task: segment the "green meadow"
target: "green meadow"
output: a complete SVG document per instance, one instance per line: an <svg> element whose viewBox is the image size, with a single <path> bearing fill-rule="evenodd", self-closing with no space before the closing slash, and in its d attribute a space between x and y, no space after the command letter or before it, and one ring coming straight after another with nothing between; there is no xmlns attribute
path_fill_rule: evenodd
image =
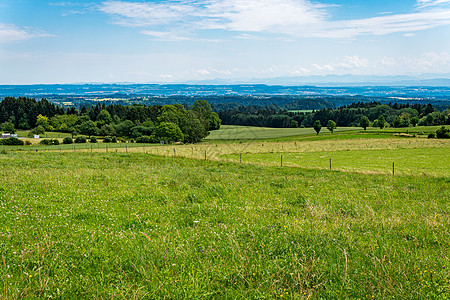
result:
<svg viewBox="0 0 450 300"><path fill-rule="evenodd" d="M228 141L211 140L195 145L175 145L111 144L44 146L2 147L0 151L0 262L0 299L74 298L151 299L443 299L450 298L450 221L449 204L450 194L449 141L412 137L397 137L390 134L352 132L330 135L302 135L270 140ZM392 176L392 162L396 162L396 173Z"/></svg>
<svg viewBox="0 0 450 300"><path fill-rule="evenodd" d="M271 139L275 138L295 136L316 134L313 128L277 128L259 127L245 126L227 125L223 125L220 130L215 131L211 131L209 136L205 139L210 140L250 140ZM344 127L340 127L335 130L335 132L345 132L359 130L362 128ZM324 132L328 130L324 127Z"/></svg>

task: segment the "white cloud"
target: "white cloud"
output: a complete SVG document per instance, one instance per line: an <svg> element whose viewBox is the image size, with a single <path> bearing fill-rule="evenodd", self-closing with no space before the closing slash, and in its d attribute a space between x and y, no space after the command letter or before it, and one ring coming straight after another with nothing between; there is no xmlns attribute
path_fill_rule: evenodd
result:
<svg viewBox="0 0 450 300"><path fill-rule="evenodd" d="M188 38L186 37L180 36L174 33L170 32L154 31L149 30L148 30L141 31L142 34L150 36L162 41L173 41L188 40Z"/></svg>
<svg viewBox="0 0 450 300"><path fill-rule="evenodd" d="M29 29L23 29L13 25L5 24L0 23L0 43L4 43L25 40L38 37L50 37L53 36L47 33Z"/></svg>
<svg viewBox="0 0 450 300"><path fill-rule="evenodd" d="M207 28L217 29L224 29L234 31L256 32L267 31L276 32L283 31L289 27L299 28L304 27L322 22L326 14L323 5L312 4L308 1L302 0L225 0L223 1L211 1L211 4L206 5L207 21L203 23Z"/></svg>
<svg viewBox="0 0 450 300"><path fill-rule="evenodd" d="M330 63L321 65L315 64L312 65L314 68L320 71L326 71L330 72L339 71L345 71L358 72L359 69L365 68L369 67L369 63L368 60L355 55L356 56L346 56L339 62Z"/></svg>
<svg viewBox="0 0 450 300"><path fill-rule="evenodd" d="M447 4L450 4L450 0L418 0L417 2L417 6L420 8L424 8L434 6L439 6Z"/></svg>
<svg viewBox="0 0 450 300"><path fill-rule="evenodd" d="M442 70L447 70L450 66L450 54L446 52L437 53L435 52L428 52L423 54L423 55L419 57L407 58L403 58L402 61L404 65L409 67L412 70L416 72L438 72Z"/></svg>
<svg viewBox="0 0 450 300"><path fill-rule="evenodd" d="M120 25L129 26L135 26L137 27L175 23L179 20L186 20L187 16L191 15L195 13L195 7L188 2L183 2L165 1L161 3L144 3L136 2L114 1L105 1L100 7L100 11L106 13L115 17L114 22Z"/></svg>
<svg viewBox="0 0 450 300"><path fill-rule="evenodd" d="M334 38L350 38L361 35L384 35L394 33L411 32L424 30L450 24L450 10L431 10L408 14L401 14L378 17L355 20L350 20L329 22L330 27L327 31L322 29L315 33L313 31L314 36Z"/></svg>
<svg viewBox="0 0 450 300"><path fill-rule="evenodd" d="M273 33L287 36L302 37L337 38L347 39L362 35L383 35L395 33L410 33L450 24L450 11L438 6L450 2L450 0L419 0L417 4L418 12L406 14L392 14L369 18L332 21L326 10L327 6L304 0L204 0L195 1L188 0L153 2L131 2L114 0L103 2L100 7L101 11L112 16L114 23L124 26L147 27L164 27L172 32L182 29L186 31L213 30L221 30L246 33Z"/></svg>

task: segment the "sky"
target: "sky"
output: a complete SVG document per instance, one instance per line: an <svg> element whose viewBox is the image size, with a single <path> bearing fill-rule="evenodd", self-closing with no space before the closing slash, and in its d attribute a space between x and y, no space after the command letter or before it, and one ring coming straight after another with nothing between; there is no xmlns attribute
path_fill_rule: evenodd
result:
<svg viewBox="0 0 450 300"><path fill-rule="evenodd" d="M174 0L134 1L116 0L94 1L22 0L0 0L0 84L76 83L89 82L118 83L173 83L223 79L236 82L254 79L270 83L271 78L300 76L304 77L345 74L387 76L393 75L450 77L450 0L316 0Z"/></svg>

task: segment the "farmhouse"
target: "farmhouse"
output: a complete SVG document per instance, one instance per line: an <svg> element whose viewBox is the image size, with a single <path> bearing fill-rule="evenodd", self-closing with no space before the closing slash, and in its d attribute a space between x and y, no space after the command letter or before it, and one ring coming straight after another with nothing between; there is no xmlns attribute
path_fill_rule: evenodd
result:
<svg viewBox="0 0 450 300"><path fill-rule="evenodd" d="M9 133L2 133L0 136L0 138L10 138L11 136L11 134Z"/></svg>

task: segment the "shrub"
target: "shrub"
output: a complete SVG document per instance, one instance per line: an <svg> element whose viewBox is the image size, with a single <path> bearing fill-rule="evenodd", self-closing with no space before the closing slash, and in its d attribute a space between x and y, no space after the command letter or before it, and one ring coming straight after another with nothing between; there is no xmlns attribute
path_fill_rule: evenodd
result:
<svg viewBox="0 0 450 300"><path fill-rule="evenodd" d="M117 138L114 136L106 136L105 138L104 136L103 142L106 143L115 143L117 142Z"/></svg>
<svg viewBox="0 0 450 300"><path fill-rule="evenodd" d="M445 128L445 126L443 126L437 130L436 131L436 137L440 139L446 139L450 138L450 129Z"/></svg>
<svg viewBox="0 0 450 300"><path fill-rule="evenodd" d="M136 138L136 142L139 143L154 143L155 141L155 137L153 136L144 136Z"/></svg>
<svg viewBox="0 0 450 300"><path fill-rule="evenodd" d="M44 139L40 141L39 144L44 145L51 145L51 140L45 139Z"/></svg>
<svg viewBox="0 0 450 300"><path fill-rule="evenodd" d="M31 134L36 135L41 135L45 133L45 131L44 127L39 125L40 126L38 126L31 130Z"/></svg>
<svg viewBox="0 0 450 300"><path fill-rule="evenodd" d="M59 145L59 141L55 139L44 139L40 141L40 144L43 145Z"/></svg>
<svg viewBox="0 0 450 300"><path fill-rule="evenodd" d="M92 137L90 139L90 143L97 143L98 142L97 139L98 138Z"/></svg>
<svg viewBox="0 0 450 300"><path fill-rule="evenodd" d="M24 145L24 142L15 137L11 137L9 138L0 140L0 145L16 145L20 146Z"/></svg>
<svg viewBox="0 0 450 300"><path fill-rule="evenodd" d="M431 138L436 138L436 134L434 133L429 133L428 136L428 138L433 139Z"/></svg>
<svg viewBox="0 0 450 300"><path fill-rule="evenodd" d="M70 137L65 137L63 140L63 144L71 144L73 143L73 139Z"/></svg>
<svg viewBox="0 0 450 300"><path fill-rule="evenodd" d="M87 141L85 137L81 136L80 136L75 139L75 143L86 143L86 141Z"/></svg>

